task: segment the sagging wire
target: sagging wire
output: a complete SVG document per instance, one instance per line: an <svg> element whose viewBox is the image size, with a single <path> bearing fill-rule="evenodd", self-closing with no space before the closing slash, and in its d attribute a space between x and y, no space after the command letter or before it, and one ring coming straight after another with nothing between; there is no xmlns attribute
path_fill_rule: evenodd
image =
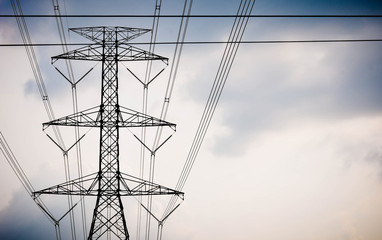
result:
<svg viewBox="0 0 382 240"><path fill-rule="evenodd" d="M62 49L64 53L69 51L67 44L63 22L62 20L60 8L58 0L52 0L52 4L54 9L54 14L55 12L57 26L61 43L63 44ZM72 93L72 101L73 113L78 113L78 103L77 90L76 86L79 81L75 82L74 72L72 66L70 59L65 59L65 64L69 75L69 79L67 78L71 83L72 89L71 87ZM74 127L75 137L75 141L79 144L75 144L76 148L77 170L78 177L81 178L83 175L82 161L81 146L80 142L78 141L80 134L78 125ZM80 204L81 214L82 230L84 239L88 238L87 237L86 214L85 202L83 198ZM73 227L75 233L75 225L71 226ZM71 215L73 215L74 220L74 214L72 211Z"/></svg>
<svg viewBox="0 0 382 240"><path fill-rule="evenodd" d="M149 52L154 52L159 23L159 18L162 5L162 0L156 0L155 5L152 27L151 35L150 39ZM151 82L150 79L152 67L152 61L148 61L146 67L145 77L144 82L140 81L143 85L142 106L142 112L147 115L148 93L148 86ZM143 143L140 150L140 164L139 175L142 179L144 175L145 157L145 150L144 145L146 141L146 128L141 128L141 138ZM140 205L138 205L137 222L137 229L136 231L137 235L137 239L140 239L142 215L142 209ZM139 196L140 200L142 200L142 196ZM158 75L164 70L163 69Z"/></svg>
<svg viewBox="0 0 382 240"><path fill-rule="evenodd" d="M175 47L172 64L171 65L170 72L166 88L163 104L161 110L160 119L165 120L167 113L175 82L177 75L178 68L180 63L180 59L182 54L184 39L185 39L188 26L189 18L192 8L193 0L185 0L183 9L182 16L179 28ZM155 138L154 142L154 146L158 144L160 140L162 132L162 128L158 128Z"/></svg>
<svg viewBox="0 0 382 240"><path fill-rule="evenodd" d="M185 0L182 15L178 32L177 41L174 52L173 59L171 66L170 73L168 80L165 94L160 116L160 119L165 120L173 89L176 78L177 73L183 48L183 43L186 35L189 19L188 15L189 17L192 7L193 0ZM149 181L154 182L155 165L155 154L151 154L150 160L149 175ZM152 149L156 149L160 144L163 127L159 127L156 132L154 140ZM151 216L147 213L146 222L146 234L145 239L149 240L150 230ZM151 211L152 203L152 197L148 196L147 209L149 213ZM163 227L162 223L158 228L158 232ZM157 237L162 235L157 234ZM155 40L156 38L156 32L155 34ZM159 23L159 18L157 23ZM150 69L151 71L151 64Z"/></svg>
<svg viewBox="0 0 382 240"><path fill-rule="evenodd" d="M228 43L225 48L217 73L202 116L192 144L184 166L175 189L178 191L182 190L190 173L205 136L219 100L226 81L240 44L243 35L248 22L248 17L251 13L255 2L255 0L246 1L241 0L233 26L230 33L228 42L233 41L237 43ZM172 196L164 214L171 212L177 200Z"/></svg>
<svg viewBox="0 0 382 240"><path fill-rule="evenodd" d="M52 107L50 103L40 68L37 59L33 46L25 46L28 58L39 90L39 92L49 119L51 121L55 119L54 114ZM16 19L19 30L24 43L25 44L32 44L27 25L25 20L23 17L23 12L19 0L13 1L15 0L11 0L11 4L15 15L17 15ZM58 127L54 125L53 130L58 143L62 149L66 149L63 139ZM68 159L64 156L64 163L65 169L69 169L69 164ZM72 209L73 205L71 196L68 196L69 209ZM72 215L70 217L70 222L73 223L74 219ZM58 232L56 224L55 227L57 236L59 236ZM67 179L69 174L65 173ZM72 236L74 236L73 231L72 232Z"/></svg>
<svg viewBox="0 0 382 240"><path fill-rule="evenodd" d="M56 18L56 21L60 39L61 43L65 44L66 42L66 38L64 32L61 16L60 18L60 10L59 6L58 1L54 0L52 0L53 7ZM76 239L76 226L75 221L74 212L70 212L69 214L71 219L70 223L72 236L72 239ZM64 159L69 163L65 166L65 172L66 180L70 180L71 179L70 174L69 162L68 155L66 151L63 151L63 155ZM74 79L71 62L67 61L66 59L65 63L68 70L70 79ZM68 195L68 199L69 209L73 205L73 201L72 197ZM66 45L62 45L62 49L64 53L68 51L68 47ZM75 135L76 139L75 139L77 143L77 131L75 130L76 134ZM72 88L72 98L74 101L73 96L73 89L75 89L76 88ZM74 106L74 102L73 100L73 104ZM78 162L78 157L77 160Z"/></svg>
<svg viewBox="0 0 382 240"><path fill-rule="evenodd" d="M309 43L360 43L381 42L382 40L381 38L368 38L370 39L362 38L357 39L323 39L289 40L250 40L240 41L240 45L241 44L288 44ZM169 41L164 41L160 42L156 42L156 45L175 45L179 43L186 45L203 45L222 44L226 44L239 43L234 41L185 41L181 42ZM23 47L27 46L44 47L51 47L60 46L64 44L58 43L38 43L34 44L6 43L0 43L0 47ZM70 46L77 46L90 45L87 43L68 43L64 45ZM128 45L149 45L149 42L135 42Z"/></svg>
<svg viewBox="0 0 382 240"><path fill-rule="evenodd" d="M14 1L15 0L11 0L12 7L15 15L17 15L16 19L20 34L24 43L30 65L35 78L36 83L47 114L50 121L54 120L55 118L54 112L51 104L48 95L42 75L37 59L33 46L25 19L23 18L23 14L21 6L18 0L17 0L17 7ZM56 125L53 129L56 138L60 145L65 149L65 145L61 134L59 129Z"/></svg>

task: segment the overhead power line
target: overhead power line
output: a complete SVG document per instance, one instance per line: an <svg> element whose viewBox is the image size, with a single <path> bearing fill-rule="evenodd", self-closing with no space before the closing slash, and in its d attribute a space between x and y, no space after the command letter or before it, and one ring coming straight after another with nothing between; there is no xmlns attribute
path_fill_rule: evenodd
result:
<svg viewBox="0 0 382 240"><path fill-rule="evenodd" d="M259 14L257 15L248 15L247 18L381 18L382 15L378 14L311 14L313 15L307 14ZM68 18L152 18L156 17L163 18L182 18L184 15L162 15L158 16L152 15L130 14L69 14L67 15L61 15L61 17ZM186 17L193 18L235 18L237 15L223 14L216 15L214 14L195 14L193 15L189 15ZM23 17L32 18L55 18L55 15L47 14L30 14L28 15L23 15ZM2 14L0 17L4 18L17 17L21 16L9 14Z"/></svg>
<svg viewBox="0 0 382 240"><path fill-rule="evenodd" d="M49 119L51 120L55 119L53 109L49 99L40 67L36 56L28 29L19 0L11 0L11 4L14 12L17 16L16 21L22 38L25 45L24 45L37 86L47 114ZM53 126L53 130L56 137L58 146L64 150L66 149L63 138L59 129L57 126ZM57 239L60 239L59 229L57 229L59 220L57 222L50 213L46 211L46 207L42 206L41 204L36 202L39 206L53 221L55 225L56 231L56 235ZM69 164L68 162L67 155L64 154L64 160L66 168L65 169L69 168ZM75 205L71 204L68 212L71 212ZM66 176L69 180L71 178L66 170ZM73 216L69 215L71 216L71 223L74 217ZM72 203L72 199L70 197L69 201Z"/></svg>
<svg viewBox="0 0 382 240"><path fill-rule="evenodd" d="M17 16L22 16L16 18L17 24L22 38L24 43L20 46L24 46L34 75L37 86L47 114L50 121L56 118L55 117L48 95L42 75L33 46L25 19L22 17L23 13L19 1L16 2L12 1L11 2L13 10ZM57 140L60 146L65 149L65 145L59 129L56 127L53 128Z"/></svg>
<svg viewBox="0 0 382 240"><path fill-rule="evenodd" d="M63 44L62 47L63 52L69 52L68 45L64 45L67 43L64 26L61 15L61 12L58 0L52 0L53 9L56 17L56 21L61 44ZM65 59L65 63L68 74L68 78L71 82L73 113L78 112L78 108L77 93L75 81L73 68L71 63L69 59ZM83 177L82 163L81 144L79 140L80 136L79 128L75 126L75 139L76 155L78 175L79 179ZM86 232L87 232L86 227L85 203L84 198L80 198L81 218L82 227L84 239L87 239ZM69 214L71 220L70 222L71 224L72 238L76 240L76 231L74 213L72 210ZM72 196L68 196L69 204L69 209L73 208ZM66 166L69 177L70 175L69 161L64 161L68 164Z"/></svg>
<svg viewBox="0 0 382 240"><path fill-rule="evenodd" d="M184 42L188 28L189 18L193 4L193 0L185 0L182 13L182 17L180 20L179 28L175 47L173 56L173 60L171 64L169 77L167 83L165 94L163 101L160 117L161 119L165 120L166 118L175 82L177 78L177 74L182 54ZM156 132L155 137L153 144L153 149L157 149L161 144L161 139L163 131L163 127L159 127ZM162 217L162 218L158 223L158 230L157 234L158 240L162 239L162 234L163 222L171 213L176 207L170 211ZM154 181L155 154L151 154L150 162L150 166L149 181ZM148 239L148 235L146 235L146 239ZM149 207L151 208L151 203ZM148 225L149 229L151 227Z"/></svg>
<svg viewBox="0 0 382 240"><path fill-rule="evenodd" d="M197 130L185 163L176 186L175 189L183 189L200 149L214 113L229 74L244 33L249 19L247 16L251 14L255 1L256 0L242 1L241 2L234 22L220 63L208 99ZM175 207L176 199L172 197L169 202L165 211L164 216L168 213Z"/></svg>
<svg viewBox="0 0 382 240"><path fill-rule="evenodd" d="M159 25L160 18L162 5L162 0L156 0L155 4L154 15L152 25L151 35L150 39L149 52L154 52L155 50ZM150 233L151 218L152 212L151 213L152 203L152 196L148 196L147 203L146 207L142 206L138 206L137 239L140 239L141 217L141 212L144 208L147 210L145 232L145 239L149 239ZM147 115L148 99L148 86L151 82L152 66L153 61L148 61L146 67L145 77L143 87L143 91L142 112ZM143 177L145 170L144 168L145 164L145 157L146 148L145 150L146 138L146 128L141 128L141 136L142 140L140 160L140 177L144 178ZM149 181L152 182L154 181L155 155L156 154L150 153L149 170ZM141 195L139 202L143 201Z"/></svg>
<svg viewBox="0 0 382 240"><path fill-rule="evenodd" d="M274 44L297 43L326 43L357 42L378 42L382 41L382 37L377 39L324 39L302 40L260 40L236 41L186 41L182 42L170 41L156 42L155 45L173 45L181 43L181 44L192 45L215 44L232 44L236 43L245 44ZM13 44L9 43L0 43L0 47L27 47L31 46L38 47L52 47L65 45L70 46L75 46L90 45L87 43L69 43L65 44L59 43L39 43L29 44L17 43ZM149 45L151 42L133 42L128 45Z"/></svg>

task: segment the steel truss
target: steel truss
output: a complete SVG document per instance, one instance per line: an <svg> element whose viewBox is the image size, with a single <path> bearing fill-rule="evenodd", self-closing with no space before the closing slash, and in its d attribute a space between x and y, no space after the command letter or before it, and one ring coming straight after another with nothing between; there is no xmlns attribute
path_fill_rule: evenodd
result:
<svg viewBox="0 0 382 240"><path fill-rule="evenodd" d="M129 45L127 42L151 30L145 29L121 27L109 27L101 26L96 27L73 28L69 29L91 40L96 43L53 57L52 62L62 59L97 61L102 61L102 74L101 105L90 109L48 122L43 124L44 129L52 125L87 127L100 127L99 171L95 173L35 192L36 197L42 194L97 196L96 204L94 210L88 239L98 239L102 238L113 239L129 239L121 196L164 195L176 195L183 198L183 193L121 172L119 166L119 127L158 127L167 126L175 130L176 125L124 107L119 106L118 89L118 61L146 61L159 60L167 63L169 59Z"/></svg>

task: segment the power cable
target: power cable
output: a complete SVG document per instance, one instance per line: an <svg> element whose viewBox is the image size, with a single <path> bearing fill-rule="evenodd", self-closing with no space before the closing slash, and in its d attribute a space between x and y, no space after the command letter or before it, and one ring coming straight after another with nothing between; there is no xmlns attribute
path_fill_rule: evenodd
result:
<svg viewBox="0 0 382 240"><path fill-rule="evenodd" d="M61 17L59 5L57 0L52 0L52 3L54 11L56 17L56 21L60 39L60 41L63 45L62 46L63 53L68 51L68 46L63 44L67 43L66 42L66 37L65 37L63 25ZM72 239L76 240L76 227L74 215L73 211L69 211L70 220L70 224L72 236ZM71 63L67 60L66 59L65 63L69 73L69 77L72 81L74 78ZM70 171L69 164L65 167L65 173L67 180L70 180L70 175L71 177ZM72 209L73 205L73 200L72 196L68 196L69 209ZM63 154L63 156L65 160L65 162L69 163L69 158L67 154ZM77 137L77 133L76 136Z"/></svg>
<svg viewBox="0 0 382 240"><path fill-rule="evenodd" d="M56 16L57 27L59 32L60 42L63 44L62 47L63 52L70 52L68 47L63 23L59 4L58 0L52 0L53 9ZM65 64L69 75L68 76L70 83L71 81L72 99L72 105L74 114L78 112L78 102L77 91L74 74L71 62L69 59L65 59ZM81 144L78 140L80 136L79 128L77 125L74 129L75 133L76 150L77 168L78 177L81 178L83 177L82 160L81 148ZM80 203L81 215L81 219L83 235L84 239L86 239L87 230L86 221L86 216L85 203L84 198L81 198ZM71 212L72 218L74 219L74 214L75 213ZM75 226L73 220L73 228L75 233ZM84 184L81 182L81 187Z"/></svg>
<svg viewBox="0 0 382 240"><path fill-rule="evenodd" d="M378 42L382 41L382 38L376 38L374 39L329 39L295 40L247 40L241 41L240 44L283 44L304 43L341 43L364 42ZM181 42L165 41L160 42L156 42L156 45L174 45L179 44L192 45L228 44L234 44L240 42L234 41L187 41ZM0 43L0 47L28 47L32 46L39 47L52 47L64 45L71 46L86 45L90 45L86 43L70 43L66 44L54 43L46 43L24 44L19 43L15 44L5 43ZM129 45L148 45L151 43L145 42L137 42L133 43L129 43Z"/></svg>
<svg viewBox="0 0 382 240"><path fill-rule="evenodd" d="M230 34L228 44L227 44L216 75L210 94L196 133L194 140L192 144L184 166L175 189L180 190L184 187L186 181L192 168L210 123L223 89L235 57L249 19L247 16L252 11L255 1L251 2L246 0L245 2L241 1L237 15ZM172 197L166 209L165 214L171 211L175 205L176 199ZM231 41L237 43L230 43Z"/></svg>
<svg viewBox="0 0 382 240"><path fill-rule="evenodd" d="M26 46L25 48L27 53L28 59L30 63L39 91L41 97L46 111L49 119L51 121L55 119L52 107L49 100L45 85L43 80L42 75L34 50L32 46ZM22 38L24 43L31 45L32 43L29 33L27 25L25 19L23 18L23 14L20 2L18 1L11 0L11 4L15 15L17 15L20 17L16 17L17 24ZM56 125L53 129L58 144L62 149L66 149L64 142L58 127ZM65 170L69 169L69 163L67 157L66 159L64 153L64 162ZM73 206L72 199L68 198L69 210ZM56 236L60 236L57 233L57 221L55 225L56 231ZM66 179L70 178L66 170ZM44 207L38 204L45 213ZM70 219L71 223L73 221L73 217L71 215ZM72 234L73 237L73 231Z"/></svg>
<svg viewBox="0 0 382 240"><path fill-rule="evenodd" d="M165 94L160 116L160 119L165 120L167 113L172 93L174 86L181 57L183 48L183 43L186 36L189 20L188 16L190 15L192 7L193 1L191 0L189 1L185 0L181 19L176 43L173 58L171 65L170 72L168 80ZM153 144L153 149L156 149L160 142L161 137L163 129L163 127L159 127L156 133ZM154 171L154 165L155 157L150 166L150 171L152 165L152 173L150 173L150 177L151 177L153 181ZM157 235L159 236L159 227Z"/></svg>
<svg viewBox="0 0 382 240"><path fill-rule="evenodd" d="M155 49L155 45L158 31L159 23L160 12L162 7L162 0L156 0L155 4L154 15L152 25L152 29L150 38L149 51L150 53L154 53ZM142 110L143 114L147 114L148 94L148 86L150 82L151 73L152 69L152 60L147 62L145 74L145 78L143 82L143 89ZM140 155L140 178L143 178L144 172L145 161L145 157L146 149L144 145L146 144L146 128L141 128L141 140L143 144L141 144ZM141 216L142 218L142 204L138 204L137 225L137 239L140 239L141 225L142 221ZM150 213L151 212L147 212L146 219L146 238L148 238L150 227L149 229ZM153 182L153 178L151 173L152 169L153 155L152 153L150 156L149 178L149 182ZM147 208L151 211L152 200L151 196L148 197ZM142 202L142 196L139 196L139 202Z"/></svg>
<svg viewBox="0 0 382 240"><path fill-rule="evenodd" d="M381 14L258 14L254 15L248 15L247 18L381 18L382 16ZM65 18L152 18L156 15L128 14L70 14L60 15ZM236 18L236 15L222 14L197 14L191 15L191 14L187 17L192 18ZM43 14L29 14L27 15L23 15L23 17L30 18L55 18L55 15ZM182 15L162 15L158 18L182 18ZM19 17L19 15L1 14L0 18L4 18Z"/></svg>
<svg viewBox="0 0 382 240"><path fill-rule="evenodd" d="M175 79L177 69L179 65L180 58L182 50L182 44L177 43L175 48L174 55L174 60L171 65L170 76L168 80L166 92L160 118L164 120L168 105L172 90ZM185 35L187 28L188 24L188 20L187 16L191 13L190 12L192 5L192 1L189 2L185 0L182 17L179 29L178 34L177 42L180 42L180 37L184 42ZM150 48L149 52L154 52L156 42L156 38L159 24L159 20L161 5L162 1L160 0L158 5L158 1L156 1L156 4L153 22L152 32L150 42ZM146 69L145 78L144 82L140 81L144 85L143 100L143 112L145 113L147 110L148 86L151 81L150 78L152 66L152 62L151 61L147 63ZM148 198L147 207L141 206L145 208L147 212L146 223L146 232L145 239L148 240L150 235L150 228L152 213L151 215L152 198L150 195ZM149 174L149 182L154 182L155 162L155 154L156 150L152 151L150 155ZM144 128L141 133L142 137L141 143L142 143L141 153L141 157L140 172L143 176L143 168L142 164L144 165L142 158L144 158L145 147L145 136L146 132ZM152 149L158 149L160 138L162 131L161 126L156 133ZM137 232L139 232L140 226L140 220L138 220ZM138 219L140 219L140 211L138 211ZM163 70L156 74L159 75ZM185 17L186 19L185 24L184 21ZM154 79L157 77L155 75ZM168 139L164 140L167 141Z"/></svg>
<svg viewBox="0 0 382 240"><path fill-rule="evenodd" d="M160 116L160 119L165 120L167 113L172 93L177 74L178 69L183 48L183 43L185 39L189 21L188 17L191 13L192 5L194 0L185 0L181 19L176 42L173 58L171 65L169 77L167 83L167 85L163 103ZM163 127L159 127L156 132L153 144L153 149L155 149L159 146L160 140L162 133ZM154 174L155 160L155 156L151 155L150 168L150 177L153 182ZM148 227L150 227L150 221L148 221ZM152 210L149 208L150 212Z"/></svg>
<svg viewBox="0 0 382 240"><path fill-rule="evenodd" d="M28 29L24 18L18 16L16 19L19 30L24 43L24 47L25 47L30 65L35 78L36 83L47 114L50 121L54 120L55 116L48 95L44 82L42 75L33 46L33 44L30 38ZM62 148L65 149L65 145L62 137L58 127L54 126L53 128L57 141ZM13 10L17 15L22 16L22 11L21 6L17 0L17 7L13 0L11 0Z"/></svg>

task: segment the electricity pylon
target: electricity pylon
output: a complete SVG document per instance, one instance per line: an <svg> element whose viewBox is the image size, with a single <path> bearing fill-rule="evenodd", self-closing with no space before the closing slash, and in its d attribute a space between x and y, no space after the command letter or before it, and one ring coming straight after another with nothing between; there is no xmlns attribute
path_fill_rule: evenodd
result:
<svg viewBox="0 0 382 240"><path fill-rule="evenodd" d="M119 105L118 90L118 61L147 61L160 60L167 63L168 59L129 45L127 42L151 30L146 29L121 27L99 27L72 28L70 30L83 36L95 42L95 43L51 58L53 62L62 59L94 61L102 61L101 105L96 107L45 123L44 128L52 125L86 127L100 127L99 171L95 173L35 192L35 196L42 194L77 195L84 196L97 196L90 229L88 239L130 239L126 223L121 196L161 195L165 194L176 195L183 198L183 193L121 172L119 166L119 127L161 127L166 126L175 129L176 125L124 107Z"/></svg>

